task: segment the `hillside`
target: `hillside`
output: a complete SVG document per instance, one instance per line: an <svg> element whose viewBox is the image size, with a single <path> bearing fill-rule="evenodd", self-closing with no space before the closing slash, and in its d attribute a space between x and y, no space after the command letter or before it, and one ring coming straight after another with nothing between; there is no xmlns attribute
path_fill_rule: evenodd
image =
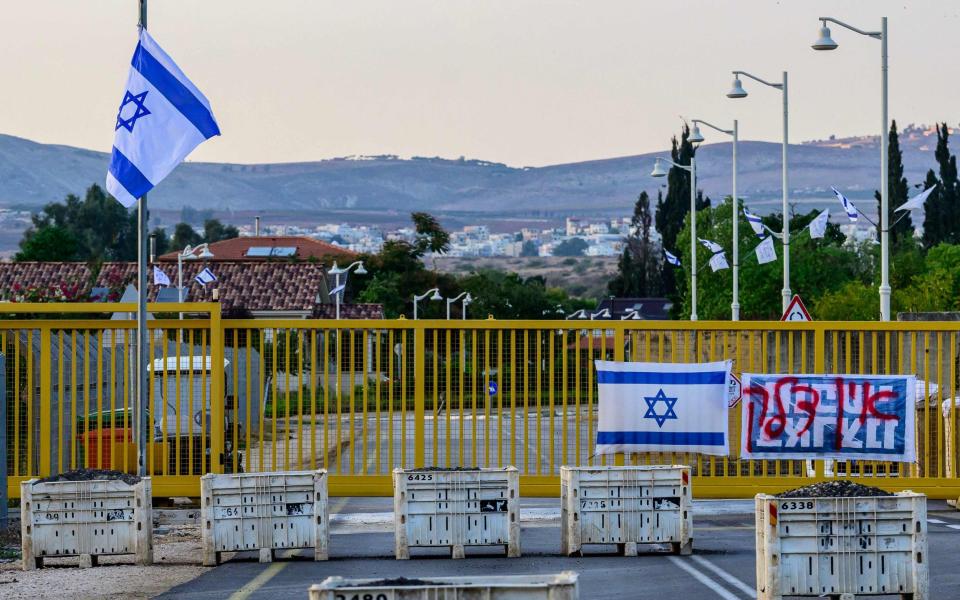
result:
<svg viewBox="0 0 960 600"><path fill-rule="evenodd" d="M248 165L205 163L187 163L176 170L151 196L154 207L175 210L187 204L219 211L301 211L318 215L330 211L368 212L426 210L439 214L464 214L497 216L562 216L578 214L627 214L640 189L655 194L660 181L649 177L654 153L534 168L517 167L477 160L382 156L339 158L303 163ZM91 183L103 181L108 158L105 153L59 145L48 145L0 134L0 207L37 206L83 190ZM824 140L790 146L791 197L800 204L820 205L830 200L829 185L844 188L852 199L871 197L879 178L877 138L865 137L842 140ZM778 205L780 194L780 145L772 142L744 141L739 144L739 192L756 211L769 212ZM714 199L730 193L730 143L705 144L698 156L700 187ZM902 137L907 175L911 183L918 183L933 164L934 132L921 128L909 128Z"/></svg>

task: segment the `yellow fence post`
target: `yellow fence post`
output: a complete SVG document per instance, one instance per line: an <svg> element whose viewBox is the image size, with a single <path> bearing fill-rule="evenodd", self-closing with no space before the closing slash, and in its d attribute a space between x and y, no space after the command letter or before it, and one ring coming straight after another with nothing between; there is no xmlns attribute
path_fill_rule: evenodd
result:
<svg viewBox="0 0 960 600"><path fill-rule="evenodd" d="M425 327L414 320L414 357L415 362L414 387L414 467L425 467L425 380L426 342Z"/></svg>
<svg viewBox="0 0 960 600"><path fill-rule="evenodd" d="M211 411L210 444L210 473L222 473L224 469L224 441L225 401L224 384L225 370L223 366L224 360L224 332L220 305L218 303L211 308L209 316L210 332L211 362L210 374L211 380Z"/></svg>
<svg viewBox="0 0 960 600"><path fill-rule="evenodd" d="M51 393L52 379L51 356L52 343L51 338L51 331L49 327L41 327L40 332L40 374L39 378L40 398L39 464L38 474L42 477L51 476L51 428L52 400ZM28 385L33 385L31 380L33 373L28 373ZM61 445L63 440L62 432L57 431ZM27 452L33 452L28 447Z"/></svg>
<svg viewBox="0 0 960 600"><path fill-rule="evenodd" d="M825 328L820 324L814 324L814 372L818 374L826 374L826 369L825 363L826 345ZM815 477L820 478L825 478L825 460L814 460Z"/></svg>
<svg viewBox="0 0 960 600"><path fill-rule="evenodd" d="M615 361L620 362L625 361L625 336L623 327L617 327L614 331L614 346L613 353ZM617 453L614 458L614 464L617 466L623 466L625 463L625 457L623 453Z"/></svg>

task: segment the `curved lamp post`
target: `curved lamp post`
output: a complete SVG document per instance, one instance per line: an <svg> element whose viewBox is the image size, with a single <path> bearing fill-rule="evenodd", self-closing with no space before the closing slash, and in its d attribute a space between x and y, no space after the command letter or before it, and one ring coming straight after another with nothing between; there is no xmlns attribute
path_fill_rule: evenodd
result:
<svg viewBox="0 0 960 600"><path fill-rule="evenodd" d="M704 139L697 124L702 124L719 132L732 136L732 191L733 231L732 256L733 260L732 271L733 281L732 286L731 320L739 321L740 306L739 301L739 252L737 178L737 155L738 133L738 121L734 118L732 129L727 130L700 119L693 119L693 128L688 138L691 143L702 143Z"/></svg>
<svg viewBox="0 0 960 600"><path fill-rule="evenodd" d="M664 162L691 173L690 198L691 230L691 309L690 321L697 321L697 280L696 251L697 236L696 229L696 164L695 157L691 156L689 166L676 163L671 160L657 157L651 175L653 177L663 177L668 174L663 168L661 163Z"/></svg>
<svg viewBox="0 0 960 600"><path fill-rule="evenodd" d="M838 45L832 38L827 22L834 23L842 27L881 42L881 129L880 133L881 147L881 180L880 191L881 195L880 220L881 254L881 281L879 289L881 320L890 321L890 308L891 288L889 280L889 224L888 137L889 133L888 120L888 41L887 18L881 17L881 31L865 31L831 17L820 17L821 25L818 38L811 47L816 50L827 51L836 49Z"/></svg>
<svg viewBox="0 0 960 600"><path fill-rule="evenodd" d="M362 261L356 261L345 268L338 268L336 261L327 273L335 275L335 286L334 290L335 302L335 319L340 320L340 308L344 291L340 286L340 274L345 276L352 270L359 275L365 275L367 272L364 267Z"/></svg>
<svg viewBox="0 0 960 600"><path fill-rule="evenodd" d="M413 316L414 320L418 320L418 302L429 297L429 300L434 301L439 301L444 299L440 294L438 288L433 288L422 294L413 296Z"/></svg>
<svg viewBox="0 0 960 600"><path fill-rule="evenodd" d="M467 292L461 292L460 294L453 298L446 299L446 319L451 320L451 305L462 298L463 298L462 305L462 319L466 320L466 308L473 300L472 296Z"/></svg>
<svg viewBox="0 0 960 600"><path fill-rule="evenodd" d="M731 89L726 96L730 98L743 98L748 95L742 86L741 75L778 90L782 91L783 107L782 174L782 204L783 224L782 231L783 253L784 257L783 268L782 309L785 311L792 297L790 286L790 261L789 246L790 234L788 204L788 88L788 74L785 70L782 74L783 79L781 83L770 82L741 70L732 71L735 77Z"/></svg>

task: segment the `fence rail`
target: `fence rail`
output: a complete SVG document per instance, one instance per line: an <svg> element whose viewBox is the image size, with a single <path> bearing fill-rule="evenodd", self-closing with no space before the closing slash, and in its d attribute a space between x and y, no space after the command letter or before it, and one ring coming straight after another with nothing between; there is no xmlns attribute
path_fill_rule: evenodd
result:
<svg viewBox="0 0 960 600"><path fill-rule="evenodd" d="M150 358L148 469L156 495L199 495L199 476L205 473L328 468L333 494L389 494L392 468L424 466L517 466L526 495L557 495L560 465L649 464L690 464L699 497L733 497L787 489L827 476L820 461L812 478L802 460L739 460L740 404L730 410L730 457L716 457L666 452L609 457L592 455L597 421L597 391L592 362L597 359L687 362L732 359L735 372L916 374L919 379L916 412L917 462L911 465L868 461L837 461L835 475L858 477L890 490L911 489L937 497L958 498L956 405L957 389L960 323L871 323L504 321L220 320L219 304L152 305L148 354ZM131 433L135 358L134 322L115 312L135 311L134 305L74 304L0 305L0 342L5 359L8 490L16 497L19 481L81 467L135 470L136 454Z"/></svg>

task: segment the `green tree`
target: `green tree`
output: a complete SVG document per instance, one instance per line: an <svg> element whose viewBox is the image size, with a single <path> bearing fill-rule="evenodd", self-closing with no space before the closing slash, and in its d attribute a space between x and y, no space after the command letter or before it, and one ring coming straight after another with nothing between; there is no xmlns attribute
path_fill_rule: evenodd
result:
<svg viewBox="0 0 960 600"><path fill-rule="evenodd" d="M203 242L212 243L220 241L239 237L239 231L235 226L222 224L218 219L207 219L204 223L204 229Z"/></svg>
<svg viewBox="0 0 960 600"><path fill-rule="evenodd" d="M20 250L16 253L14 260L19 262L32 261L76 261L85 258L83 249L79 239L67 228L55 225L51 225L40 228L20 243Z"/></svg>
<svg viewBox="0 0 960 600"><path fill-rule="evenodd" d="M825 238L812 240L804 228L820 211L791 217L791 286L799 294L811 301L853 280L863 280L871 272L872 256L862 254L863 249L849 249L843 245L844 237L837 226L829 225ZM740 239L740 289L741 319L778 319L782 312L782 245L777 244L777 260L763 265L758 264L754 251L759 242L741 213L739 229ZM729 319L732 294L732 268L714 272L707 266L711 252L698 243L698 316L703 319ZM732 209L728 197L720 206L701 209L697 215L698 236L721 243L726 250L728 262L732 262L732 254L729 247L732 236ZM689 290L690 262L684 261L677 274L679 302L678 315L689 315L691 305ZM677 238L678 247L688 248L690 243L689 217ZM765 220L774 232L780 229L781 216L776 215Z"/></svg>
<svg viewBox="0 0 960 600"><path fill-rule="evenodd" d="M630 227L629 235L625 238L623 251L618 262L618 273L608 284L608 293L620 297L644 297L659 296L663 290L661 270L662 265L660 248L651 239L653 215L650 210L649 196L644 190L636 201Z"/></svg>
<svg viewBox="0 0 960 600"><path fill-rule="evenodd" d="M171 243L173 249L179 251L183 250L186 246L195 246L203 242L203 236L196 232L191 225L185 222L181 222L175 226L172 238Z"/></svg>
<svg viewBox="0 0 960 600"><path fill-rule="evenodd" d="M136 259L136 211L129 211L103 191L99 185L94 184L87 189L83 199L73 194L68 195L63 202L48 203L40 213L33 216L31 227L27 229L20 244L21 251L30 250L22 256L37 256L41 255L60 260L79 260L97 264L110 260L130 261ZM42 245L53 240L65 241L69 244L63 248L41 248ZM59 228L61 233L40 234L47 228ZM32 237L42 235L39 239L31 242Z"/></svg>
<svg viewBox="0 0 960 600"><path fill-rule="evenodd" d="M889 135L888 156L888 215L889 241L891 249L895 251L905 244L913 244L914 236L914 229L911 216L909 211L894 212L896 208L900 206L908 200L909 190L907 179L904 175L904 170L896 122L894 119L891 124ZM881 214L881 196L880 191L875 191L875 197L877 201L877 215ZM877 239L881 237L878 230Z"/></svg>
<svg viewBox="0 0 960 600"><path fill-rule="evenodd" d="M531 240L527 240L522 245L520 253L520 257L535 257L539 255L538 249L535 243Z"/></svg>
<svg viewBox="0 0 960 600"><path fill-rule="evenodd" d="M879 303L877 289L859 280L851 280L834 290L828 291L815 300L811 308L816 319L820 320L853 321L862 321L877 320L879 316Z"/></svg>
<svg viewBox="0 0 960 600"><path fill-rule="evenodd" d="M419 254L419 256L424 256L428 252L435 254L444 254L449 250L450 242L450 236L448 232L444 230L435 217L425 212L415 212L410 215L416 231L416 237L413 245Z"/></svg>
<svg viewBox="0 0 960 600"><path fill-rule="evenodd" d="M945 122L937 130L937 144L935 156L939 166L939 180L932 170L928 171L924 187L930 187L935 184L939 187L931 193L924 203L925 215L923 241L925 247L930 248L942 242L960 243L960 208L958 204L960 193L957 170L956 157L950 154L948 144L949 130Z"/></svg>
<svg viewBox="0 0 960 600"><path fill-rule="evenodd" d="M563 291L555 288L548 288L542 276L523 278L519 274L492 270L480 270L465 277L459 281L459 285L472 296L473 300L468 309L468 315L472 313L478 318L483 318L487 315L492 315L498 319L560 319L583 305L583 302L569 298Z"/></svg>
<svg viewBox="0 0 960 600"><path fill-rule="evenodd" d="M578 237L572 237L561 242L553 248L552 256L565 257L583 256L588 245L584 240Z"/></svg>

